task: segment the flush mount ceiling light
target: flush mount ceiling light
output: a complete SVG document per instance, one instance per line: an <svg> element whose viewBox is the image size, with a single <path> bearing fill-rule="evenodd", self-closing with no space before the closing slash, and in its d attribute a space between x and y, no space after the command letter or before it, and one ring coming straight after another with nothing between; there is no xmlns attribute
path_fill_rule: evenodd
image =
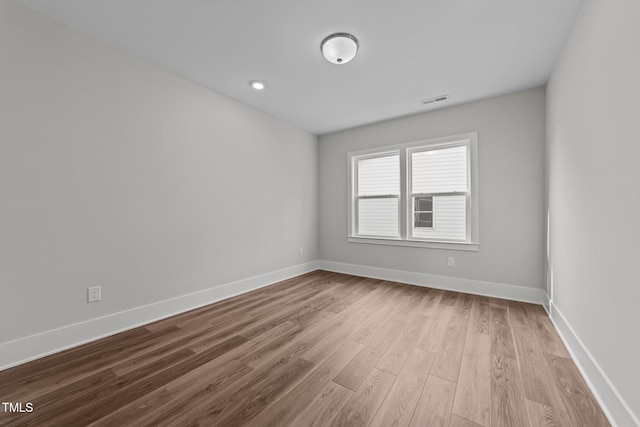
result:
<svg viewBox="0 0 640 427"><path fill-rule="evenodd" d="M321 50L325 58L330 62L336 64L344 64L352 60L356 55L359 44L355 36L347 33L337 33L330 35L323 40L321 44Z"/></svg>
<svg viewBox="0 0 640 427"><path fill-rule="evenodd" d="M265 83L261 81L255 80L250 82L250 85L253 89L261 91L262 90L266 87Z"/></svg>

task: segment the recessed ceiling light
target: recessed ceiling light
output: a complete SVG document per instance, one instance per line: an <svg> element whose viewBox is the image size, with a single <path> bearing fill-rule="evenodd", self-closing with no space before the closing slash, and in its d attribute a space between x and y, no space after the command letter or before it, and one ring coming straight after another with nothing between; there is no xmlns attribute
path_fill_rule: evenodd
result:
<svg viewBox="0 0 640 427"><path fill-rule="evenodd" d="M266 86L264 82L256 80L250 82L251 87L256 90L263 90Z"/></svg>
<svg viewBox="0 0 640 427"><path fill-rule="evenodd" d="M357 52L359 44L355 36L347 33L337 33L330 35L323 40L321 44L321 50L325 58L330 62L336 64L345 64L353 59Z"/></svg>

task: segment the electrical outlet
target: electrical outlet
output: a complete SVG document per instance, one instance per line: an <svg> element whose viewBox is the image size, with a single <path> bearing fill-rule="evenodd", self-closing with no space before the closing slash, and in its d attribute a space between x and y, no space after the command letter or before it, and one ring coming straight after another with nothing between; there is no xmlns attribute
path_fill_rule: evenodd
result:
<svg viewBox="0 0 640 427"><path fill-rule="evenodd" d="M94 287L89 287L88 290L88 302L95 302L101 300L101 286L96 286Z"/></svg>
<svg viewBox="0 0 640 427"><path fill-rule="evenodd" d="M448 257L448 267L454 267L455 265L455 258L453 257Z"/></svg>
<svg viewBox="0 0 640 427"><path fill-rule="evenodd" d="M299 254L300 256L304 256L304 248L300 248L299 250Z"/></svg>

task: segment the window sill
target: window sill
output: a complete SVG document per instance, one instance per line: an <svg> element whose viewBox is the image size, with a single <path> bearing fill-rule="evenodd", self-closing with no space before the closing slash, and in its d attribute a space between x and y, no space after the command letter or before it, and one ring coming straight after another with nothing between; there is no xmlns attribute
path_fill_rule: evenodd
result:
<svg viewBox="0 0 640 427"><path fill-rule="evenodd" d="M358 237L348 236L346 240L350 243L372 244L424 248L440 249L466 251L479 251L479 243L455 242L444 242L426 241L408 240L390 239L380 238Z"/></svg>

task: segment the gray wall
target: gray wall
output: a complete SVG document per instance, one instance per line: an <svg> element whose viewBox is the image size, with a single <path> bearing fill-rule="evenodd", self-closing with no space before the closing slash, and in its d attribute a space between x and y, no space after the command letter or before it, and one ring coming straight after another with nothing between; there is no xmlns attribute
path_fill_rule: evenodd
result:
<svg viewBox="0 0 640 427"><path fill-rule="evenodd" d="M638 131L640 87L640 2L633 0L596 1L586 0L548 85L547 113L548 197L550 216L550 269L553 273L552 297L554 303L614 386L636 415L640 417L640 331L640 278L638 274L640 226L640 167L640 135Z"/></svg>
<svg viewBox="0 0 640 427"><path fill-rule="evenodd" d="M317 259L317 138L243 105L130 56L6 0L0 0L0 250L0 343L24 336ZM95 304L86 304L86 287L99 284L103 286L103 301ZM305 248L305 257L299 256L299 248Z"/></svg>
<svg viewBox="0 0 640 427"><path fill-rule="evenodd" d="M324 260L470 279L535 288L543 288L544 222L544 119L545 92L543 87L418 115L383 122L319 137L320 179L319 190L320 258ZM480 252L470 252L347 243L347 152L461 133L478 130L479 157ZM456 266L452 268L447 267L447 256L455 256Z"/></svg>

